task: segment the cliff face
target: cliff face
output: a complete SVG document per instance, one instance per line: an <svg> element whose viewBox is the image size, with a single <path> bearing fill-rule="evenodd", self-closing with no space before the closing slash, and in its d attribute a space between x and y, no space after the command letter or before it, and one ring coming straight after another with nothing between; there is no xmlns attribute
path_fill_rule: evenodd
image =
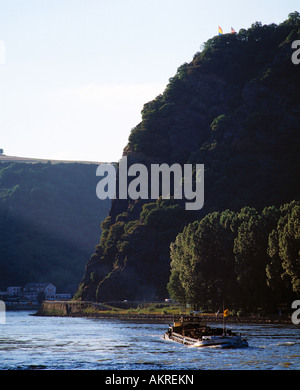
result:
<svg viewBox="0 0 300 390"><path fill-rule="evenodd" d="M86 266L86 271L77 293L77 299L102 301L118 299L149 299L166 297L166 287L170 273L169 245L186 224L212 211L228 209L237 210L244 206L252 206L258 209L271 205L278 205L299 198L299 169L300 67L292 63L291 41L299 38L300 21L299 14L295 13L290 15L288 20L279 25L263 26L259 23L254 24L250 29L213 38L206 43L202 52L196 54L191 62L180 67L162 95L144 105L141 122L130 133L128 145L123 149L129 165L138 162L148 166L152 163L205 164L205 198L203 210L197 211L185 211L182 202L171 200L114 200L109 216L102 225L103 232L100 243Z"/></svg>

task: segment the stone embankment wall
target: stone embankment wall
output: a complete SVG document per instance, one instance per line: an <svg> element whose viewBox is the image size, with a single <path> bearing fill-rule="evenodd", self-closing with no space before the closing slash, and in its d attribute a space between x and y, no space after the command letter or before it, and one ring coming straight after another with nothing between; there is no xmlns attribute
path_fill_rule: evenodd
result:
<svg viewBox="0 0 300 390"><path fill-rule="evenodd" d="M175 319L173 314L141 314L134 312L132 313L128 312L122 313L112 310L112 307L105 304L91 302L77 301L44 301L35 315L40 316L52 316L75 317L107 318L116 318L126 320L155 321L171 322ZM230 316L226 318L226 323L261 323L268 324L272 323L276 324L291 324L291 320L290 316L280 316L276 315L270 316L265 316L254 315L241 317L235 316ZM204 322L208 322L223 323L223 315L217 316L214 314L203 313L199 315ZM180 315L176 315L176 319L180 317Z"/></svg>
<svg viewBox="0 0 300 390"><path fill-rule="evenodd" d="M136 320L146 320L169 321L173 321L174 317L173 315L159 314L151 314L123 313L118 313L118 310L114 311L109 308L109 310L107 305L99 303L80 301L44 301L35 316L46 316L81 317L104 318L114 318Z"/></svg>
<svg viewBox="0 0 300 390"><path fill-rule="evenodd" d="M90 302L68 301L43 301L39 310L35 315L44 316L82 316L86 313L88 313L89 309L93 309L96 311L96 304Z"/></svg>

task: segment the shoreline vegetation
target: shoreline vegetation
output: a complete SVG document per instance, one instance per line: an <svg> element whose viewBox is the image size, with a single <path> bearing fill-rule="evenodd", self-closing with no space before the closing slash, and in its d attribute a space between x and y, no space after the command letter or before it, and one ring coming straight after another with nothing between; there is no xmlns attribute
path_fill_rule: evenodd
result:
<svg viewBox="0 0 300 390"><path fill-rule="evenodd" d="M223 322L223 316L221 310L218 315L214 313L195 312L176 303L152 302L117 302L101 303L78 301L43 301L40 308L33 316L40 316L65 317L82 317L104 319L113 319L137 321L158 322L169 322L182 316L192 315L200 318L205 322L212 322L219 323ZM291 317L285 310L283 313L272 314L258 313L242 313L228 310L230 314L226 319L226 323L242 323L265 324L292 324Z"/></svg>

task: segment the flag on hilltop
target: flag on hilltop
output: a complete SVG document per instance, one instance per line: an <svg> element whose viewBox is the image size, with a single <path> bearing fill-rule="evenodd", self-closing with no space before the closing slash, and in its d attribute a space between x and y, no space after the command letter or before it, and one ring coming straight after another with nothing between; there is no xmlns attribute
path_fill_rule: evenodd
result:
<svg viewBox="0 0 300 390"><path fill-rule="evenodd" d="M223 33L223 31L221 27L219 25L218 32L219 30L219 35L222 35Z"/></svg>
<svg viewBox="0 0 300 390"><path fill-rule="evenodd" d="M237 32L231 27L231 33L234 34Z"/></svg>

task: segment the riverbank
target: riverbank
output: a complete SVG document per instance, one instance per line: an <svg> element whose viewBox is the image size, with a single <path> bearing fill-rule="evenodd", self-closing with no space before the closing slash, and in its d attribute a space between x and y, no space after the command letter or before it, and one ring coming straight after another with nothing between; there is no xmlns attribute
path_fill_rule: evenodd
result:
<svg viewBox="0 0 300 390"><path fill-rule="evenodd" d="M41 305L40 309L33 315L38 316L71 317L84 317L104 319L115 319L135 321L160 322L171 322L182 315L187 315L189 312L181 311L179 307L175 308L169 305L160 304L155 311L154 305L147 311L140 308L124 308L105 303L101 303L74 301L44 301ZM272 315L265 316L259 315L232 316L226 317L226 323L245 323L268 324L291 324L291 317L287 315L286 316ZM223 320L223 316L212 313L193 314L200 317L205 322L210 322L221 323Z"/></svg>

